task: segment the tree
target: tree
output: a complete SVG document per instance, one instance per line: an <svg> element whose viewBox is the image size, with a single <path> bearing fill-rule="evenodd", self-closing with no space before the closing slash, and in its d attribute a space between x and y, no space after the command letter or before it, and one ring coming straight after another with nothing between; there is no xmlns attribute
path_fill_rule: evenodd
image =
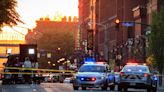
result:
<svg viewBox="0 0 164 92"><path fill-rule="evenodd" d="M19 19L20 15L16 12L15 6L16 8L17 2L16 0L0 0L0 27L1 28L4 26L5 25L14 26L12 25L17 25L18 23L19 22L24 23ZM2 30L0 29L0 31Z"/></svg>
<svg viewBox="0 0 164 92"><path fill-rule="evenodd" d="M56 31L48 31L44 32L41 38L37 41L38 43L38 47L42 49L54 51L58 48L61 48L61 51L64 51L63 54L65 53L66 56L71 54L73 52L74 48L74 34L72 32L68 31L60 31L54 30Z"/></svg>
<svg viewBox="0 0 164 92"><path fill-rule="evenodd" d="M69 58L67 57L71 56L74 50L74 34L69 31L64 31L63 33L63 29L61 32L61 30L59 31L55 30L53 31L48 31L44 32L40 39L37 42L39 50L40 49L42 49L46 51L47 49L47 51L51 51L53 54L53 56L51 56L55 59L52 60L52 63L56 63L57 60L62 57ZM47 65L43 63L45 62L42 62L41 66L42 65ZM60 50L58 49L59 47L60 49Z"/></svg>
<svg viewBox="0 0 164 92"><path fill-rule="evenodd" d="M163 63L164 59L164 29L163 31L164 27L164 8L162 7L159 12L154 12L152 18L152 30L150 36L150 43L149 48L150 52L153 57L153 59L157 67L157 70L158 68L160 74L162 74L164 65L164 61Z"/></svg>

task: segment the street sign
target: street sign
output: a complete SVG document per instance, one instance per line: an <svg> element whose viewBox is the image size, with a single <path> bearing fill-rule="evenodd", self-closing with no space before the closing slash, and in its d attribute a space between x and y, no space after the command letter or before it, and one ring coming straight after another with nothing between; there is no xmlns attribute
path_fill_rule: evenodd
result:
<svg viewBox="0 0 164 92"><path fill-rule="evenodd" d="M122 22L122 25L128 27L134 26L135 23L133 22Z"/></svg>

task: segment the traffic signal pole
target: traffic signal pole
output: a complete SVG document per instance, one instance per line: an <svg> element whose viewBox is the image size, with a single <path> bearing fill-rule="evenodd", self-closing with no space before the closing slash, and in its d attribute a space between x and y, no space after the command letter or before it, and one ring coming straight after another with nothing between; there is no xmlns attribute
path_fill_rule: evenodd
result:
<svg viewBox="0 0 164 92"><path fill-rule="evenodd" d="M137 24L146 26L151 28L151 25L139 22L129 21L121 21L118 19L116 19L115 22L116 26L115 24L115 28L119 31L119 27L121 23L122 26L125 26L129 28L130 27L132 27L136 25ZM143 60L146 61L146 37L147 31L150 31L148 30L144 30L144 32L141 32L141 39L143 42L142 47L143 45L143 53L144 57L143 55ZM130 37L131 37L130 33L129 36Z"/></svg>

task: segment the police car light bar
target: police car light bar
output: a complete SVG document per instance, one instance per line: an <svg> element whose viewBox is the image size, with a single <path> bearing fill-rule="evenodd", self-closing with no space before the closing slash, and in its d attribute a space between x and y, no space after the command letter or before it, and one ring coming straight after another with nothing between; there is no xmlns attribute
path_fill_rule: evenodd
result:
<svg viewBox="0 0 164 92"><path fill-rule="evenodd" d="M127 63L127 65L138 65L138 63Z"/></svg>
<svg viewBox="0 0 164 92"><path fill-rule="evenodd" d="M146 65L146 63L127 63L127 65Z"/></svg>
<svg viewBox="0 0 164 92"><path fill-rule="evenodd" d="M93 64L97 61L93 58L85 58L84 63L87 64Z"/></svg>

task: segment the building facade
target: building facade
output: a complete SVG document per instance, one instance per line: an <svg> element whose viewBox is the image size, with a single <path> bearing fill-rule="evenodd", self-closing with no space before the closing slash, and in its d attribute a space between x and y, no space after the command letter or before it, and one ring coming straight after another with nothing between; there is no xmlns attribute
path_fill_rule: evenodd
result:
<svg viewBox="0 0 164 92"><path fill-rule="evenodd" d="M130 59L139 59L139 61L144 62L145 62L146 54L145 48L147 39L145 39L145 31L149 29L149 25L151 22L151 16L153 11L159 11L161 6L163 6L164 1L160 0L89 0L85 1L83 0L79 0L79 20L81 31L81 40L82 42L86 41L87 44L86 36L87 38L87 29L92 28L94 31L94 48L93 52L99 57L103 57L105 60L109 61L113 60L117 62L121 62L118 64L125 64ZM119 29L116 28L115 20L119 18L120 22ZM122 23L125 22L131 22L131 21L136 23L130 25L124 24ZM92 21L92 27L88 27L88 21L89 23L91 19ZM94 17L89 17L92 15Z"/></svg>
<svg viewBox="0 0 164 92"><path fill-rule="evenodd" d="M8 32L4 30L1 34L0 32L0 66L2 66L5 61L6 63L7 57L9 54L18 54L19 52L19 44L24 44L25 42L25 36L21 34L13 32L14 33L10 32L12 31Z"/></svg>
<svg viewBox="0 0 164 92"><path fill-rule="evenodd" d="M42 68L52 68L59 69L59 65L63 65L57 62L57 59L62 58L61 56L66 57L65 55L68 54L66 50L72 50L72 49L73 48L73 50L76 50L80 49L79 42L79 37L78 22L77 17L68 17L64 16L61 21L55 21L48 18L40 18L40 19L36 21L36 27L31 31L30 29L26 37L26 43L28 43L37 44L38 48L38 60L43 64L40 64ZM66 46L70 44L66 44L66 42L61 42L59 38L58 40L60 41L50 45L58 46L61 46L61 47L58 47L58 48L50 46L50 48L45 47L47 48L42 47L40 43L42 41L38 40L47 33L51 33L49 32L63 33L63 35L65 35L64 33L70 33L72 38L72 36L75 37L74 40L74 47L73 45L72 48L66 48L68 47ZM49 40L53 40L53 38L52 38ZM48 44L48 39L47 41L47 46ZM62 46L63 44L65 44L65 46ZM63 40L67 40L67 37L66 39ZM55 35L54 35L52 36L57 36Z"/></svg>
<svg viewBox="0 0 164 92"><path fill-rule="evenodd" d="M80 24L87 25L88 23L88 21L92 20L92 29L95 31L95 41L94 39L95 47L95 51L98 55L102 55L107 61L109 58L110 52L112 52L115 48L115 50L126 42L128 38L132 37L134 36L134 32L128 32L126 27L122 26L121 25L118 32L115 28L115 20L118 19L121 21L133 21L133 14L132 9L137 6L140 5L144 5L146 1L146 0L142 1L144 0L89 0L87 1L79 0L79 20ZM83 37L85 35L86 37L86 32L87 28L91 28L91 27L81 26L82 28L80 29L84 29L85 27L85 30L81 30L82 32L82 40L87 39ZM92 11L92 13L88 12L91 11ZM94 17L89 17L92 16Z"/></svg>

